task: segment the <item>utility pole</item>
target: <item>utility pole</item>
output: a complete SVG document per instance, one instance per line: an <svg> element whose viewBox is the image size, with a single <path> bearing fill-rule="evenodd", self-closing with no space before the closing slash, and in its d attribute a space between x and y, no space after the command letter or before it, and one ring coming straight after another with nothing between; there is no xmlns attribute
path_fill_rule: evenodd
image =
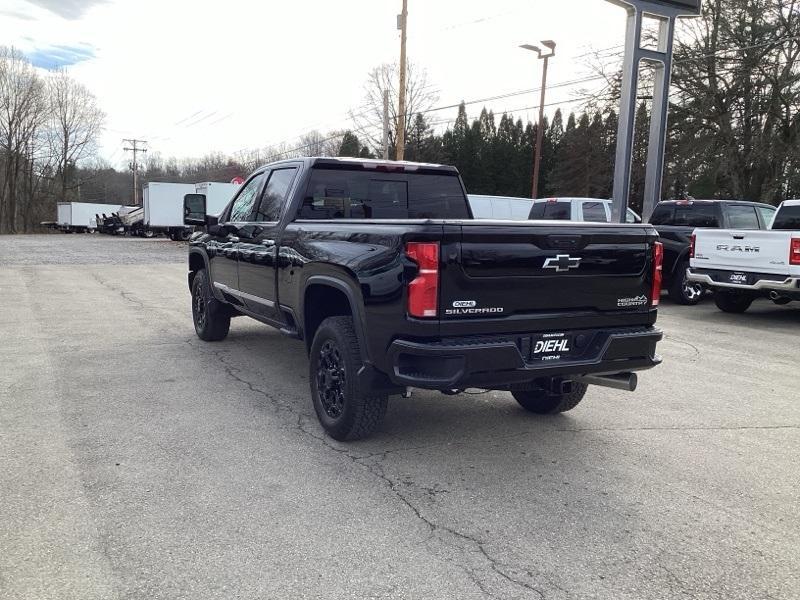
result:
<svg viewBox="0 0 800 600"><path fill-rule="evenodd" d="M536 199L538 195L544 131L544 112L546 97L546 90L549 59L555 55L556 42L549 40L545 40L540 43L550 50L550 54L543 54L542 50L537 46L525 44L519 47L524 49L536 52L539 58L544 60L539 111L539 117L537 129L537 136L534 159L534 167L532 187L532 199Z"/></svg>
<svg viewBox="0 0 800 600"><path fill-rule="evenodd" d="M132 139L123 139L124 142L130 143L131 147L125 147L123 150L133 152L133 158L131 167L133 172L133 206L139 206L138 197L138 153L146 153L148 149L141 147L148 142L144 140Z"/></svg>
<svg viewBox="0 0 800 600"><path fill-rule="evenodd" d="M404 160L405 146L406 112L406 90L407 60L407 23L408 19L407 0L403 0L402 5L402 12L398 19L398 28L401 32L401 51L400 58L399 91L398 127L397 136L396 160L400 161Z"/></svg>
<svg viewBox="0 0 800 600"><path fill-rule="evenodd" d="M384 91L383 122L383 159L388 161L389 157L389 91L388 89Z"/></svg>

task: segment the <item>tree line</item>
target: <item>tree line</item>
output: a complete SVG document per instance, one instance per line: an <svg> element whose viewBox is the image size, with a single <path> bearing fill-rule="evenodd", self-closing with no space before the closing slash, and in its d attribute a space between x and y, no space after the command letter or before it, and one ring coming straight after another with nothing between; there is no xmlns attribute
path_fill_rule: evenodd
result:
<svg viewBox="0 0 800 600"><path fill-rule="evenodd" d="M61 71L41 75L20 52L12 48L0 47L0 234L33 230L41 220L54 217L56 200L73 196L77 188L77 172L82 161L94 155L96 139L102 128L105 116L90 91Z"/></svg>
<svg viewBox="0 0 800 600"><path fill-rule="evenodd" d="M707 0L702 18L686 21L676 43L663 197L732 198L776 203L800 195L800 0ZM62 72L42 77L14 50L0 49L0 231L28 230L54 214L56 200L131 202L131 172L116 170L100 161L87 162L104 118L92 95ZM530 197L537 125L508 114L495 115L489 106L472 116L463 102L453 120L436 121L438 98L423 69L410 64L406 160L452 164L459 168L469 193ZM314 131L304 134L296 144L262 148L227 156L217 153L198 159L165 158L151 150L142 165L141 181L227 181L274 160L302 156L383 156L383 93L390 94L389 158L394 158L397 124L397 65L381 65L368 74L363 107L351 112L352 128L325 133ZM606 87L573 111L556 110L544 124L541 176L537 196L580 196L609 198L612 194L620 84L619 57L610 65L597 65L599 76L610 71ZM637 108L630 205L640 210L644 187L645 154L649 134L651 85L645 72Z"/></svg>

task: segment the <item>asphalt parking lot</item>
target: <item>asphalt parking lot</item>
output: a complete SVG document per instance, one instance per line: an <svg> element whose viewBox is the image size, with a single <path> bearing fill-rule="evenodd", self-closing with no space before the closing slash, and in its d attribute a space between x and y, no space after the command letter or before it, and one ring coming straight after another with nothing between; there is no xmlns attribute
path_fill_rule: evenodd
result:
<svg viewBox="0 0 800 600"><path fill-rule="evenodd" d="M595 388L573 413L548 419L525 414L505 392L451 397L425 391L392 402L381 433L366 441L347 445L325 438L312 411L304 346L248 319L235 319L227 341L207 345L193 335L185 270L185 245L161 240L119 239L95 235L0 237L0 477L0 595L1 599L421 598L788 599L800 598L800 383L797 358L800 304L783 307L760 301L746 315L723 315L710 301L691 309L664 302L661 316L663 366L641 376L637 394Z"/></svg>

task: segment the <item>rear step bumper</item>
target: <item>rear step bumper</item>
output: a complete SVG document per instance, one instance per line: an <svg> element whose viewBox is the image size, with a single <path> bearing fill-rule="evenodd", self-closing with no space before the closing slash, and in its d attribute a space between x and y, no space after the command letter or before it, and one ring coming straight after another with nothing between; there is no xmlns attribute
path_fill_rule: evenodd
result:
<svg viewBox="0 0 800 600"><path fill-rule="evenodd" d="M529 348L531 335L504 336L492 339L483 337L457 338L435 342L418 342L397 339L390 345L389 356L392 367L390 378L396 385L438 390L474 387L494 389L501 389L542 378L613 374L649 369L660 364L662 359L655 352L657 343L664 337L659 329L651 327L635 327L581 332L590 337L591 343L579 358L536 362L526 361L524 354Z"/></svg>
<svg viewBox="0 0 800 600"><path fill-rule="evenodd" d="M689 268L687 272L687 280L700 283L712 288L723 288L757 292L781 291L786 292L800 292L800 278L744 271L731 271ZM748 281L753 281L752 284L731 283L724 279L732 273L742 273Z"/></svg>

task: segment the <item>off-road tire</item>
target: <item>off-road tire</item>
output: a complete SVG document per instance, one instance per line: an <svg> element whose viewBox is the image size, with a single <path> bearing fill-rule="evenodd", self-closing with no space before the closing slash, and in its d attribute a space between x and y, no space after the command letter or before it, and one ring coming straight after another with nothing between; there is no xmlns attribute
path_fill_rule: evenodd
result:
<svg viewBox="0 0 800 600"><path fill-rule="evenodd" d="M753 302L754 298L736 293L716 292L714 295L715 305L722 311L728 313L740 314L746 312Z"/></svg>
<svg viewBox="0 0 800 600"><path fill-rule="evenodd" d="M326 318L317 330L311 347L309 365L309 376L312 401L320 423L330 437L339 441L351 441L367 437L379 427L387 410L388 396L362 387L357 375L363 364L352 318L344 316Z"/></svg>
<svg viewBox="0 0 800 600"><path fill-rule="evenodd" d="M212 342L224 340L228 335L230 327L230 312L227 307L214 298L211 292L206 271L204 269L197 272L192 283L192 310L194 326L198 337L205 341Z"/></svg>
<svg viewBox="0 0 800 600"><path fill-rule="evenodd" d="M702 300L704 293L702 285L691 281L687 281L686 271L689 266L688 262L682 261L676 269L668 291L670 299L677 304L687 306L693 306L698 304Z"/></svg>
<svg viewBox="0 0 800 600"><path fill-rule="evenodd" d="M566 394L556 394L543 389L520 391L513 391L512 394L516 401L526 410L533 413L543 415L551 415L566 412L572 410L581 402L585 395L587 390L587 385L572 382L572 391Z"/></svg>

